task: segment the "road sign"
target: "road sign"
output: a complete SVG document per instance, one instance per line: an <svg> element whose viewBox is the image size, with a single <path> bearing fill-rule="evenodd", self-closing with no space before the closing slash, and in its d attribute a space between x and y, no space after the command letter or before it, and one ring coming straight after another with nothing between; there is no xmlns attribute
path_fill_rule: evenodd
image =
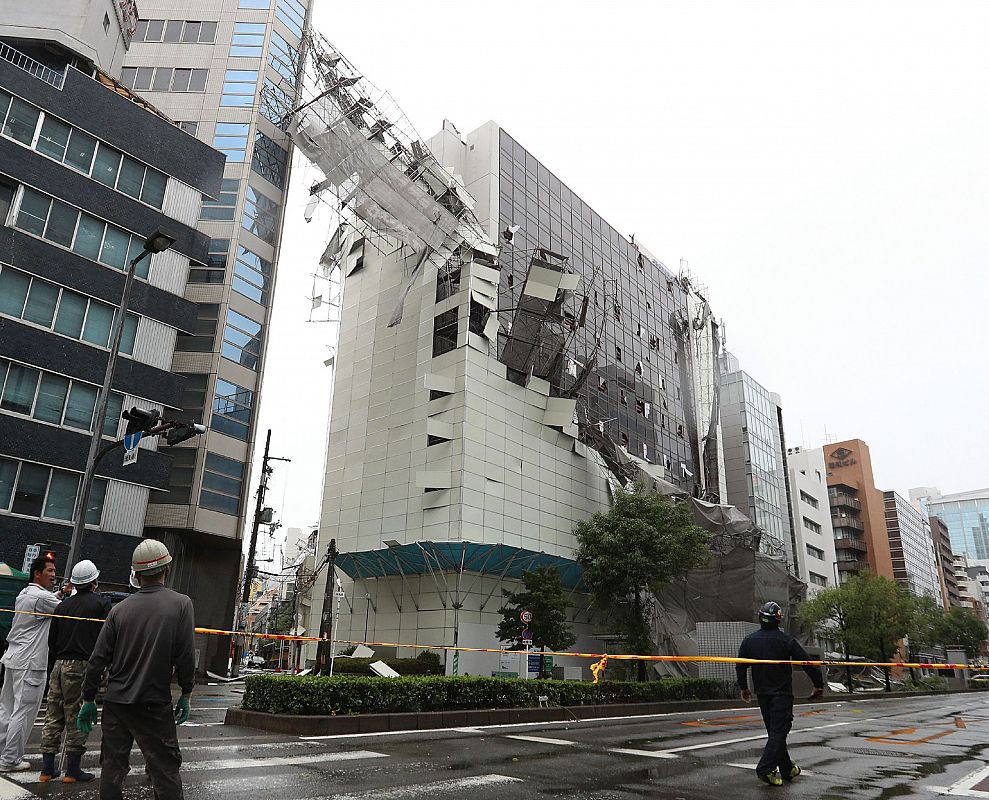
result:
<svg viewBox="0 0 989 800"><path fill-rule="evenodd" d="M532 631L527 627L522 630L521 637L523 641L531 642L533 637L532 636Z"/></svg>
<svg viewBox="0 0 989 800"><path fill-rule="evenodd" d="M21 572L28 572L32 561L40 555L40 545L36 544L33 544L26 547L22 569Z"/></svg>
<svg viewBox="0 0 989 800"><path fill-rule="evenodd" d="M532 613L528 610L523 610L520 614L520 618L521 622L527 625L532 621L533 617Z"/></svg>
<svg viewBox="0 0 989 800"><path fill-rule="evenodd" d="M142 432L138 431L131 434L126 434L123 439L125 451L122 461L123 465L129 465L137 462L139 449L139 444L142 437Z"/></svg>

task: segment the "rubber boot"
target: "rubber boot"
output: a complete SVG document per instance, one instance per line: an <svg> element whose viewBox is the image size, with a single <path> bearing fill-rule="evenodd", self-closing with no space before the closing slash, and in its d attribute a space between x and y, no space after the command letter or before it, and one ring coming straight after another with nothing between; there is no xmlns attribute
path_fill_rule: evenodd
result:
<svg viewBox="0 0 989 800"><path fill-rule="evenodd" d="M56 753L43 753L43 762L41 772L39 776L39 782L47 782L55 778L59 775L55 762L56 757Z"/></svg>
<svg viewBox="0 0 989 800"><path fill-rule="evenodd" d="M62 780L63 783L86 782L91 781L95 778L95 774L82 771L80 765L82 754L78 753L67 753L65 775Z"/></svg>

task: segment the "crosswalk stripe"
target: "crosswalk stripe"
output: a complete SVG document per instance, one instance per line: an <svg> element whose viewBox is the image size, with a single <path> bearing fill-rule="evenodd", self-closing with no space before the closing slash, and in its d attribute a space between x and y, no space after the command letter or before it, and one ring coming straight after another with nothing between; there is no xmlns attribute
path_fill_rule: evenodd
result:
<svg viewBox="0 0 989 800"><path fill-rule="evenodd" d="M25 798L30 797L32 793L17 784L10 781L5 778L0 778L0 800L20 800L20 798Z"/></svg>
<svg viewBox="0 0 989 800"><path fill-rule="evenodd" d="M579 743L573 741L553 738L535 736L521 735L506 735L505 738L543 744L561 745L570 746L575 746Z"/></svg>
<svg viewBox="0 0 989 800"><path fill-rule="evenodd" d="M287 766L301 766L318 763L376 758L388 758L386 754L369 751L358 750L342 752L254 759L234 759L186 762L182 764L181 773L204 771L219 771L233 769L243 770ZM11 779L22 784L37 783L37 772L11 774ZM102 773L98 767L90 771L97 777Z"/></svg>
<svg viewBox="0 0 989 800"><path fill-rule="evenodd" d="M611 748L608 752L635 756L666 759L677 759L676 755L659 751L623 748Z"/></svg>
<svg viewBox="0 0 989 800"><path fill-rule="evenodd" d="M413 784L389 789L377 789L351 794L338 794L332 795L333 800L367 800L371 797L375 800L399 800L406 797L421 797L443 792L462 792L466 790L502 784L515 783L520 783L522 779L496 774L482 775L434 782Z"/></svg>

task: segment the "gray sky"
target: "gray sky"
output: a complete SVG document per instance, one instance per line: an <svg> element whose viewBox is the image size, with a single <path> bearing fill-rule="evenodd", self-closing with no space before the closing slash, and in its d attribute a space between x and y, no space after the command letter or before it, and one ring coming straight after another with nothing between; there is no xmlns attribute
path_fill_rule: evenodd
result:
<svg viewBox="0 0 989 800"><path fill-rule="evenodd" d="M783 398L788 443L818 446L826 440L859 437L870 443L878 486L906 492L913 485L937 485L947 493L989 485L984 459L989 443L985 412L989 377L983 318L989 289L986 267L989 209L989 93L989 4L981 2L586 2L470 3L442 1L351 3L316 0L315 25L376 84L391 93L423 136L430 136L449 117L463 133L493 118L622 232L631 233L674 271L683 257L709 292L742 368ZM315 169L301 164L295 169L269 343L258 453L268 424L275 429L273 452L294 459L291 467L279 467L270 497L287 525L305 526L318 520L331 371L322 366L331 326L308 323L313 267L327 237L327 213L307 225L301 217Z"/></svg>

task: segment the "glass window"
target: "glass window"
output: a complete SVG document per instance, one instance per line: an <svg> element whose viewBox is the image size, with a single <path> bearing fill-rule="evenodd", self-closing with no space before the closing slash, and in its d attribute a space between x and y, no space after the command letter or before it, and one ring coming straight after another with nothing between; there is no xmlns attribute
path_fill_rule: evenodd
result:
<svg viewBox="0 0 989 800"><path fill-rule="evenodd" d="M66 247L70 247L73 241L77 220L80 214L77 209L57 200L53 200L44 234L44 238Z"/></svg>
<svg viewBox="0 0 989 800"><path fill-rule="evenodd" d="M174 70L174 74L171 87L172 92L185 92L189 91L189 86L192 72L191 69L183 69L179 68Z"/></svg>
<svg viewBox="0 0 989 800"><path fill-rule="evenodd" d="M9 508L11 501L18 468L18 462L4 458L0 458L0 510L5 510Z"/></svg>
<svg viewBox="0 0 989 800"><path fill-rule="evenodd" d="M228 162L244 162L250 126L250 123L227 123L219 122L216 127L213 143L213 147L224 153L227 157Z"/></svg>
<svg viewBox="0 0 989 800"><path fill-rule="evenodd" d="M76 253L94 261L98 260L101 250L106 224L102 221L85 213L81 213L73 249Z"/></svg>
<svg viewBox="0 0 989 800"><path fill-rule="evenodd" d="M18 477L11 510L13 513L37 517L41 516L50 473L50 468L39 465L22 462Z"/></svg>
<svg viewBox="0 0 989 800"><path fill-rule="evenodd" d="M36 278L32 282L23 316L25 320L50 328L52 324L60 290L54 285Z"/></svg>
<svg viewBox="0 0 989 800"><path fill-rule="evenodd" d="M247 185L246 195L242 219L242 226L247 230L270 244L274 245L277 233L277 221L278 205L252 186Z"/></svg>
<svg viewBox="0 0 989 800"><path fill-rule="evenodd" d="M96 479L92 486L89 503L86 511L85 520L85 525L99 526L101 523L104 503L108 482L104 479Z"/></svg>
<svg viewBox="0 0 989 800"><path fill-rule="evenodd" d="M65 155L71 129L69 125L51 116L46 115L37 144L37 150L61 162Z"/></svg>
<svg viewBox="0 0 989 800"><path fill-rule="evenodd" d="M287 151L261 132L257 131L255 135L255 145L252 160L252 169L257 173L280 188L284 187L288 155Z"/></svg>
<svg viewBox="0 0 989 800"><path fill-rule="evenodd" d="M103 430L103 436L116 439L120 424L124 397L120 394L112 391L108 399L107 412L105 419Z"/></svg>
<svg viewBox="0 0 989 800"><path fill-rule="evenodd" d="M17 364L10 363L7 376L0 399L0 408L19 414L30 414L33 406L40 375L39 371Z"/></svg>
<svg viewBox="0 0 989 800"><path fill-rule="evenodd" d="M288 28L301 38L305 22L306 12L305 7L297 0L276 0L276 17L282 21Z"/></svg>
<svg viewBox="0 0 989 800"><path fill-rule="evenodd" d="M114 312L110 306L95 302L90 302L82 335L82 340L104 347L108 346L110 330Z"/></svg>
<svg viewBox="0 0 989 800"><path fill-rule="evenodd" d="M208 69L193 69L189 84L189 91L199 93L205 92L208 75Z"/></svg>
<svg viewBox="0 0 989 800"><path fill-rule="evenodd" d="M215 38L217 26L217 22L206 21L202 22L199 37L199 43L211 43L215 42Z"/></svg>
<svg viewBox="0 0 989 800"><path fill-rule="evenodd" d="M256 371L259 365L261 349L261 324L254 321L228 308L227 323L224 328L223 343L221 347L221 354L225 357L248 368Z"/></svg>
<svg viewBox="0 0 989 800"><path fill-rule="evenodd" d="M142 187L140 199L144 202L156 208L161 209L163 204L167 181L166 175L150 168L146 168L143 187Z"/></svg>
<svg viewBox="0 0 989 800"><path fill-rule="evenodd" d="M276 127L286 131L288 125L287 118L288 113L293 107L293 99L291 95L266 77L261 94L260 107L261 114Z"/></svg>
<svg viewBox="0 0 989 800"><path fill-rule="evenodd" d="M69 385L68 379L47 373L42 376L34 413L34 418L47 422L59 424L61 420Z"/></svg>
<svg viewBox="0 0 989 800"><path fill-rule="evenodd" d="M83 131L74 128L71 133L63 162L89 175L98 140Z"/></svg>
<svg viewBox="0 0 989 800"><path fill-rule="evenodd" d="M257 23L237 22L235 26L230 52L231 56L253 57L260 58L262 54L266 25Z"/></svg>
<svg viewBox="0 0 989 800"><path fill-rule="evenodd" d="M92 426L98 391L95 387L75 381L73 380L65 408L64 425L88 431Z"/></svg>
<svg viewBox="0 0 989 800"><path fill-rule="evenodd" d="M110 187L115 187L122 156L122 152L100 142L92 173L94 179Z"/></svg>
<svg viewBox="0 0 989 800"><path fill-rule="evenodd" d="M239 247L237 258L235 262L232 286L238 292L261 304L267 305L267 290L271 272L271 264L245 247Z"/></svg>
<svg viewBox="0 0 989 800"><path fill-rule="evenodd" d="M133 88L139 91L145 91L150 90L155 71L153 67L138 67L136 71Z"/></svg>
<svg viewBox="0 0 989 800"><path fill-rule="evenodd" d="M149 20L147 23L147 30L144 41L155 42L160 42L163 37L165 22L164 20Z"/></svg>
<svg viewBox="0 0 989 800"><path fill-rule="evenodd" d="M40 114L40 110L14 96L10 101L10 106L2 132L6 135L17 141L30 146L32 143Z"/></svg>
<svg viewBox="0 0 989 800"><path fill-rule="evenodd" d="M298 50L288 43L277 31L273 31L270 42L268 64L293 87L296 85L299 63L299 55Z"/></svg>
<svg viewBox="0 0 989 800"><path fill-rule="evenodd" d="M137 69L133 67L122 67L120 81L126 88L135 89Z"/></svg>
<svg viewBox="0 0 989 800"><path fill-rule="evenodd" d="M188 21L185 23L182 41L188 43L195 43L199 41L201 27L201 23L197 21Z"/></svg>
<svg viewBox="0 0 989 800"><path fill-rule="evenodd" d="M68 291L62 291L55 323L55 331L69 336L73 338L80 338L86 314L87 299Z"/></svg>
<svg viewBox="0 0 989 800"><path fill-rule="evenodd" d="M129 234L112 226L107 227L99 260L106 265L123 270L125 266L127 254L131 239Z"/></svg>
<svg viewBox="0 0 989 800"><path fill-rule="evenodd" d="M51 202L51 198L25 186L16 222L16 227L39 236L43 234L47 217Z"/></svg>
<svg viewBox="0 0 989 800"><path fill-rule="evenodd" d="M253 391L235 385L219 378L216 385L216 393L213 405L213 413L210 425L211 429L245 441L249 440L249 428L253 398Z"/></svg>
<svg viewBox="0 0 989 800"><path fill-rule="evenodd" d="M44 509L44 516L55 519L66 520L72 520L74 505L79 485L80 477L77 473L73 473L60 470L53 470Z"/></svg>
<svg viewBox="0 0 989 800"><path fill-rule="evenodd" d="M240 0L239 4L239 8L244 9L266 9L270 8L270 0Z"/></svg>
<svg viewBox="0 0 989 800"><path fill-rule="evenodd" d="M179 20L169 20L165 26L164 39L165 42L179 42L181 38L181 34L183 26L183 21Z"/></svg>
<svg viewBox="0 0 989 800"><path fill-rule="evenodd" d="M130 157L125 155L121 164L120 173L117 183L117 189L132 197L136 198L140 197L144 176L145 168L143 164Z"/></svg>
<svg viewBox="0 0 989 800"><path fill-rule="evenodd" d="M221 97L221 106L228 106L241 107L253 105L255 93L257 89L258 71L246 70L226 70L223 87L223 93Z"/></svg>
<svg viewBox="0 0 989 800"><path fill-rule="evenodd" d="M129 313L125 316L120 344L118 352L124 353L129 355L133 354L139 318L135 315Z"/></svg>
<svg viewBox="0 0 989 800"><path fill-rule="evenodd" d="M200 500L202 506L226 513L233 514L238 513L244 466L242 462L208 452L206 456L203 484Z"/></svg>

